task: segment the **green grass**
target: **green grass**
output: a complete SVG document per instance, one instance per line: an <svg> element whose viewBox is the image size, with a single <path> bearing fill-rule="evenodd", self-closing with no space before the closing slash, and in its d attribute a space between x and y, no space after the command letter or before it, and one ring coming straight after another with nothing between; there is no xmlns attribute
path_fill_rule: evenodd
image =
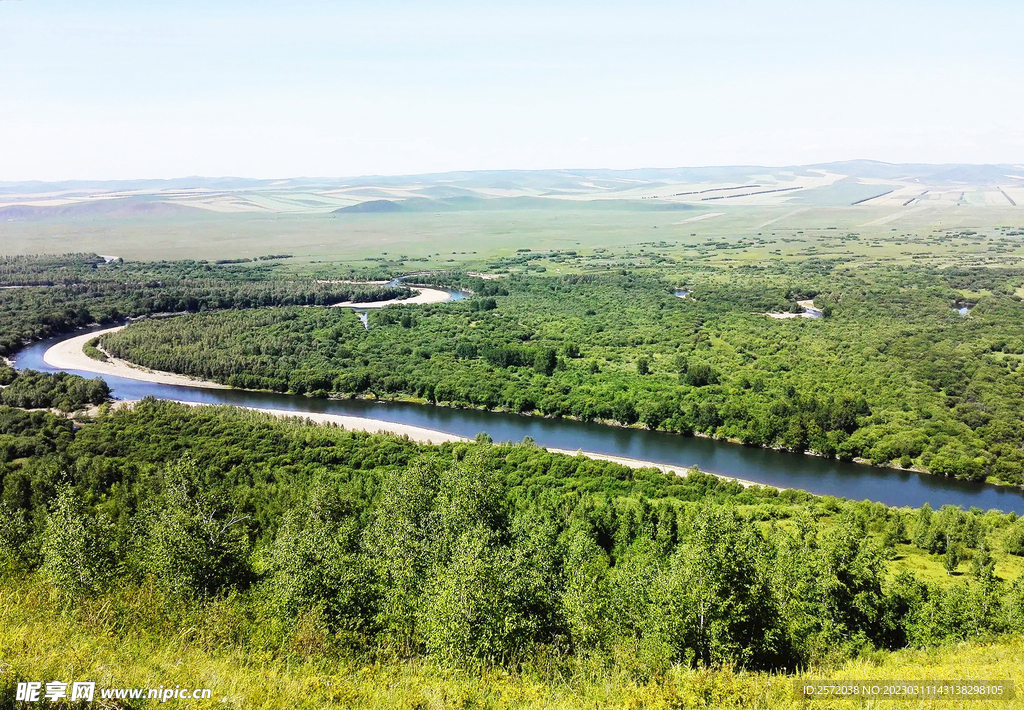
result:
<svg viewBox="0 0 1024 710"><path fill-rule="evenodd" d="M372 214L220 214L198 210L182 216L99 218L0 223L0 240L12 254L92 251L135 259L208 259L250 257L287 250L298 264L322 261L362 262L368 257L408 257L407 270L446 268L454 265L483 266L491 257L512 255L521 247L536 251L576 249L591 257L593 249L609 249L603 261L643 263L637 251L642 246L675 259L728 266L779 259L836 258L873 262L964 264L1015 262L1024 256L1024 238L1003 236L997 226L1021 223L1019 210L991 206L962 209L940 206L908 214L884 225L867 224L893 212L891 207L812 207L793 215L795 205L753 207L716 205L713 211L725 213L718 218L679 224L682 219L702 213L701 209L662 211L635 209L610 209L576 203L536 209ZM569 271L599 263L563 264L541 261L537 265Z"/></svg>
<svg viewBox="0 0 1024 710"><path fill-rule="evenodd" d="M896 556L888 564L889 570L895 573L906 570L913 573L915 577L925 582L951 586L961 581L963 577L971 574L971 559L962 560L952 575L947 574L941 555L929 554L910 544L901 544L896 546ZM1020 577L1024 570L1024 558L1006 554L996 541L996 548L993 553L996 576L1003 580L1012 581ZM998 540L997 534L993 536Z"/></svg>
<svg viewBox="0 0 1024 710"><path fill-rule="evenodd" d="M631 670L631 655L624 650L611 666L581 661L570 667L542 657L517 672L490 670L471 672L446 670L426 662L395 659L347 659L325 652L323 638L314 623L299 623L285 638L284 648L272 651L243 646L233 639L242 623L230 615L230 604L211 605L198 627L149 627L144 623L169 601L146 588L83 605L75 616L65 611L50 589L41 584L12 580L0 587L0 702L10 697L18 680L94 680L98 687L209 687L214 693L211 701L175 701L178 708L359 708L367 710L450 710L469 708L500 710L571 710L703 708L788 708L805 707L793 694L794 682L823 678L853 681L904 680L1013 680L1019 694L1024 686L1024 642L1019 638L918 650L876 653L829 668L817 668L795 676L675 667L656 677L637 677ZM865 704L859 700L814 703L806 707L937 708L965 707L954 699L881 702ZM1019 698L999 708L1024 708L1024 699ZM992 701L979 701L972 706L993 707Z"/></svg>
<svg viewBox="0 0 1024 710"><path fill-rule="evenodd" d="M946 572L941 556L929 554L911 545L896 545L896 556L889 564L889 569L894 572L909 571L917 578L924 582L951 586L960 581L962 575L967 574L970 569L970 561L960 562L955 574L951 575ZM997 576L1006 578L1006 565L997 564Z"/></svg>

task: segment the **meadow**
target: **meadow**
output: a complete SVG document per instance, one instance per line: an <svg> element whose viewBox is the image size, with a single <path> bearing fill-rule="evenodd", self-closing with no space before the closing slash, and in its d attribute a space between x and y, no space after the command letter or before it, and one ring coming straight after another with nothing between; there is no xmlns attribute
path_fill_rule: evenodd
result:
<svg viewBox="0 0 1024 710"><path fill-rule="evenodd" d="M1017 698L1009 702L936 698L875 701L869 706L877 709L1020 708L1024 651L1020 638L967 642L938 648L876 653L835 666L792 675L677 667L655 677L638 676L626 670L596 666L569 673L545 667L543 658L533 667L511 672L499 669L469 672L448 669L426 662L324 660L321 654L323 640L309 626L292 631L288 655L271 660L226 641L212 642L183 634L159 636L111 625L110 609L94 603L69 618L44 588L4 586L0 591L3 624L0 628L0 655L18 659L8 667L12 676L38 678L90 678L105 686L147 688L162 685L212 688L212 701L178 702L176 708L275 708L389 710L460 710L469 707L485 710L677 710L681 708L751 708L766 710L812 707L861 708L867 704L859 699L806 702L794 696L794 685L825 678L840 681L1011 680L1016 684ZM214 608L192 621L208 631L238 624L227 610ZM140 617L147 606L161 601L158 594L148 589L119 602Z"/></svg>
<svg viewBox="0 0 1024 710"><path fill-rule="evenodd" d="M288 251L298 264L339 262L357 266L368 258L383 258L411 271L459 266L472 269L485 266L488 258L511 256L524 247L538 251L578 250L589 254L600 248L608 258L641 264L641 247L678 259L704 260L723 265L837 256L871 263L912 263L924 260L952 264L1016 263L1024 254L1012 232L1024 228L1024 210L1007 207L960 208L946 205L901 216L899 207L726 207L658 210L569 204L555 209L486 209L459 211L365 214L229 214L203 213L156 218L136 216L79 220L0 222L0 240L6 253L36 254L78 251L117 255L129 260L228 259ZM697 215L718 212L720 216L692 222L679 222ZM894 215L898 218L878 225L869 223Z"/></svg>

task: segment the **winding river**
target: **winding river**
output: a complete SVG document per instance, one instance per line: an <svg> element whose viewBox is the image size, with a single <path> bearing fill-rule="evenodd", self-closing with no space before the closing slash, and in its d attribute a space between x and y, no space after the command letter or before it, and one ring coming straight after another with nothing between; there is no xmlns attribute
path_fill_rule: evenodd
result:
<svg viewBox="0 0 1024 710"><path fill-rule="evenodd" d="M806 455L745 446L709 439L575 421L397 402L389 403L365 400L327 400L263 392L159 384L104 375L116 398L133 400L148 397L211 404L221 404L293 411L358 416L441 431L470 438L484 431L496 441L519 441L528 436L543 446L574 451L578 450L660 463L681 469L696 465L702 470L781 488L803 489L813 493L859 500L865 499L896 506L920 506L928 502L934 509L946 504L1024 513L1024 493L1016 489L961 481L912 472L879 468ZM50 346L74 336L64 336L29 345L13 357L17 368L52 372L56 370L43 362L43 354ZM89 371L71 371L87 377L97 376Z"/></svg>

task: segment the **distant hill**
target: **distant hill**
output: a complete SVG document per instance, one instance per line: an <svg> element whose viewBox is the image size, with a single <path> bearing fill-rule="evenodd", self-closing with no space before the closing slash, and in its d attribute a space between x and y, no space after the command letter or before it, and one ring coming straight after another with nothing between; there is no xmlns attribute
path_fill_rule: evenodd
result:
<svg viewBox="0 0 1024 710"><path fill-rule="evenodd" d="M291 183L293 180L263 180L247 178L229 177L215 178L196 176L167 179L115 180L23 181L22 182L0 181L0 194L31 192L35 193L82 190L138 190L145 191L187 189L199 188L220 190L227 189L239 189L265 187L283 183Z"/></svg>
<svg viewBox="0 0 1024 710"><path fill-rule="evenodd" d="M681 203L640 202L635 200L609 199L598 201L573 201L550 199L542 197L485 197L461 196L437 199L413 198L399 202L384 200L373 200L333 210L334 214L414 212L441 212L495 210L552 210L581 209L663 211L676 211L693 209L692 205Z"/></svg>
<svg viewBox="0 0 1024 710"><path fill-rule="evenodd" d="M95 217L100 218L144 216L148 217L159 216L168 216L197 215L197 210L191 207L154 200L108 199L59 205L37 205L17 204L0 207L0 222L21 221L32 221L67 218L84 218Z"/></svg>
<svg viewBox="0 0 1024 710"><path fill-rule="evenodd" d="M893 164L875 161L856 160L808 166L806 168L826 170L830 172L846 174L859 178L914 180L924 183L935 183L940 184L957 183L982 186L1007 182L1007 174L1020 174L1023 167L1006 164L978 165L970 164Z"/></svg>
<svg viewBox="0 0 1024 710"><path fill-rule="evenodd" d="M627 210L652 211L765 206L892 208L999 206L1024 208L1024 165L894 164L864 159L811 165L773 167L749 165L666 168L459 171L434 174L261 180L234 177L212 178L193 177L160 180L34 182L0 182L0 222L98 218L155 217L195 214L358 214L492 210ZM57 199L67 200L69 204L38 206Z"/></svg>
<svg viewBox="0 0 1024 710"><path fill-rule="evenodd" d="M1005 181L1007 174L1023 174L1024 166L1008 164L897 164L866 160L853 160L828 163L787 166L759 166L753 165L623 169L494 170L462 171L408 175L372 175L349 177L299 177L275 180L234 177L186 177L162 180L155 179L111 181L47 181L0 182L0 194L87 190L128 190L151 191L193 189L217 190L341 188L415 185L427 197L453 197L474 189L496 189L509 190L532 188L540 191L578 189L581 181L605 181L625 187L630 183L673 182L743 182L754 176L808 175L821 170L856 178L976 182L992 183Z"/></svg>
<svg viewBox="0 0 1024 710"><path fill-rule="evenodd" d="M387 213L404 211L401 204L394 201L379 199L363 202L334 210L333 213Z"/></svg>

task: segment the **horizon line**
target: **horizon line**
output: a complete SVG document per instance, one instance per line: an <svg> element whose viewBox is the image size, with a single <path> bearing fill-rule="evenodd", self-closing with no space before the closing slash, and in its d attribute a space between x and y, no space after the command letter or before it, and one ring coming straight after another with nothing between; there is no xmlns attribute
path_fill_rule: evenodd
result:
<svg viewBox="0 0 1024 710"><path fill-rule="evenodd" d="M231 180L262 182L272 182L328 180L363 180L373 178L427 177L460 174L506 173L569 173L588 172L623 173L639 172L754 168L767 169L810 168L844 165L859 163L890 167L978 167L1024 169L1024 165L1012 162L994 163L947 162L891 162L866 158L800 164L770 165L748 163L657 167L653 166L629 168L587 167L561 168L497 168L455 169L439 171L383 173L369 173L354 175L296 175L284 177L255 177L240 175L184 175L169 177L79 178L0 180L0 186L39 184L153 182L164 182L198 180L222 181Z"/></svg>

